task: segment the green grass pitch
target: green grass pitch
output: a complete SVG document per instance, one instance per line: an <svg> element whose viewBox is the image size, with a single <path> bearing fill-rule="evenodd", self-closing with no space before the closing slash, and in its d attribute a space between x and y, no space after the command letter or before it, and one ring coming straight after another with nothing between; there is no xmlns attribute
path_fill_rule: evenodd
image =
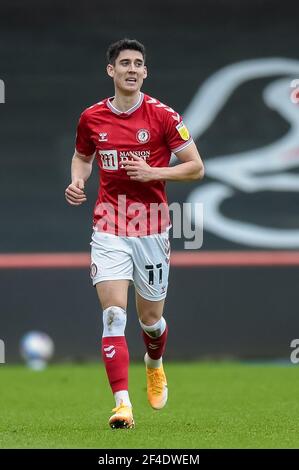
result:
<svg viewBox="0 0 299 470"><path fill-rule="evenodd" d="M106 425L114 404L106 379L104 368L101 364L54 365L42 372L33 372L21 366L0 365L1 396L0 448L97 448L101 449L126 448L144 449L149 448L299 448L299 366L262 365L231 363L194 362L190 363L167 363L165 367L169 386L169 401L165 408L159 411L152 410L146 401L145 372L142 364L130 364L130 392L133 403L136 426L134 430L112 430Z"/></svg>

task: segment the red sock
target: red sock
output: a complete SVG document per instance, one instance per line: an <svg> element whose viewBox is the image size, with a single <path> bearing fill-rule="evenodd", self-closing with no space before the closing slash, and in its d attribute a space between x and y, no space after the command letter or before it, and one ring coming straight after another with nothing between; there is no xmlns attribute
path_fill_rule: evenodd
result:
<svg viewBox="0 0 299 470"><path fill-rule="evenodd" d="M128 378L129 358L129 354L125 336L116 336L114 337L106 337L102 338L102 356L104 361L109 382L113 393L123 390L128 390Z"/></svg>
<svg viewBox="0 0 299 470"><path fill-rule="evenodd" d="M154 360L156 360L163 356L164 351L165 349L168 332L168 326L166 326L166 328L162 335L159 337L154 338L150 336L142 330L143 339L145 343L147 352L150 358Z"/></svg>

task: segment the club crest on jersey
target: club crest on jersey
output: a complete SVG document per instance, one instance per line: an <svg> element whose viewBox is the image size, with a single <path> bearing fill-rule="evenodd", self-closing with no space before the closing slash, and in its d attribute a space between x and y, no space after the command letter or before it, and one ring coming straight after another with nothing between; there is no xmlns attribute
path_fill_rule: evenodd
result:
<svg viewBox="0 0 299 470"><path fill-rule="evenodd" d="M176 127L177 130L183 140L187 141L189 138L190 137L189 132L185 125L183 121L181 121Z"/></svg>
<svg viewBox="0 0 299 470"><path fill-rule="evenodd" d="M150 132L146 129L139 129L136 134L136 138L139 143L147 143L149 141L150 137Z"/></svg>
<svg viewBox="0 0 299 470"><path fill-rule="evenodd" d="M100 132L99 135L99 141L103 142L107 142L108 140L108 133L104 132Z"/></svg>

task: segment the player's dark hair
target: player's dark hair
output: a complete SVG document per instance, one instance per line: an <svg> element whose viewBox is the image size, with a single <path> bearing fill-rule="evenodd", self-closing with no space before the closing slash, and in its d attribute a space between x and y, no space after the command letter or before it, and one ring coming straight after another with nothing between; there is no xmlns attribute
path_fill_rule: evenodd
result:
<svg viewBox="0 0 299 470"><path fill-rule="evenodd" d="M139 51L142 55L145 63L146 54L145 47L145 46L138 41L134 39L132 39L124 38L110 45L108 48L106 56L107 56L107 60L109 64L115 65L115 62L121 51L126 50L132 50Z"/></svg>

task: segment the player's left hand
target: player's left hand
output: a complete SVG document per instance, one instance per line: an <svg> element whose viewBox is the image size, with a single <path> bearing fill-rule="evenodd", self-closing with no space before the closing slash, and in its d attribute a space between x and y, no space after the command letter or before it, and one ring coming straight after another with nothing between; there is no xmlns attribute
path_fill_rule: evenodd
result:
<svg viewBox="0 0 299 470"><path fill-rule="evenodd" d="M123 163L123 165L127 173L131 180L142 182L147 182L155 179L154 176L154 168L147 164L143 158L137 156L132 152L129 153L133 160L129 160Z"/></svg>

